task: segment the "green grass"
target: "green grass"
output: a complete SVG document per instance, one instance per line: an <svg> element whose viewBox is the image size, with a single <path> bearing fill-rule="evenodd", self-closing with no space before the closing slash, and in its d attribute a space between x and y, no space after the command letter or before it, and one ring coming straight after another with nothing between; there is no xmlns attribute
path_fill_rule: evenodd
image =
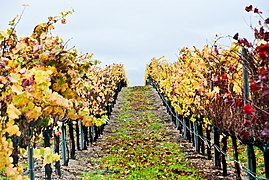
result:
<svg viewBox="0 0 269 180"><path fill-rule="evenodd" d="M127 179L198 179L203 179L196 170L188 165L188 162L185 161L185 157L178 145L170 136L166 130L165 126L156 114L157 111L153 100L148 98L151 92L150 87L131 87L124 90L121 108L116 117L119 127L108 139L113 141L113 146L104 145L104 150L107 150L108 154L99 159L92 160L99 163L101 169L98 169L84 173L84 179L118 179L122 178Z"/></svg>

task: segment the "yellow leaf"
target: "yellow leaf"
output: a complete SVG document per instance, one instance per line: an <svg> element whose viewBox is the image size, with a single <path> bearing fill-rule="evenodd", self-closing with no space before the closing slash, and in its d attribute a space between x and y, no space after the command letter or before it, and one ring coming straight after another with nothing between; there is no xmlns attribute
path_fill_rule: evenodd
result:
<svg viewBox="0 0 269 180"><path fill-rule="evenodd" d="M49 29L54 29L54 26L52 25L48 26L51 28Z"/></svg>
<svg viewBox="0 0 269 180"><path fill-rule="evenodd" d="M42 114L41 109L41 107L39 107L35 106L33 109L29 109L27 113L26 111L26 114L25 114L28 119L31 120L37 120L40 115Z"/></svg>
<svg viewBox="0 0 269 180"><path fill-rule="evenodd" d="M177 105L175 109L178 114L181 115L183 114L182 109L178 106Z"/></svg>
<svg viewBox="0 0 269 180"><path fill-rule="evenodd" d="M21 116L21 111L14 106L13 104L9 104L7 107L7 112L9 119L18 119L19 117L20 114Z"/></svg>
<svg viewBox="0 0 269 180"><path fill-rule="evenodd" d="M70 109L72 110L68 110L68 116L71 120L75 120L78 119L78 115L76 113L74 109Z"/></svg>
<svg viewBox="0 0 269 180"><path fill-rule="evenodd" d="M59 161L60 160L60 156L58 154L54 154L52 155L53 161Z"/></svg>
<svg viewBox="0 0 269 180"><path fill-rule="evenodd" d="M60 107L55 107L54 109L54 113L60 116L64 116L64 110Z"/></svg>
<svg viewBox="0 0 269 180"><path fill-rule="evenodd" d="M47 107L43 109L42 113L45 115L50 115L53 111L53 107L51 106L47 106Z"/></svg>
<svg viewBox="0 0 269 180"><path fill-rule="evenodd" d="M42 62L45 62L49 60L48 54L41 54L40 53L39 58Z"/></svg>
<svg viewBox="0 0 269 180"><path fill-rule="evenodd" d="M16 125L13 125L9 126L4 130L11 136L18 133L19 131L19 127Z"/></svg>
<svg viewBox="0 0 269 180"><path fill-rule="evenodd" d="M19 107L25 107L23 106L27 105L28 101L27 93L25 92L19 95L14 95L12 100L13 104Z"/></svg>
<svg viewBox="0 0 269 180"><path fill-rule="evenodd" d="M50 74L51 76L52 72L48 70L49 71L45 71L41 69L34 69L33 71L35 75L34 78L35 78L35 82L38 84L47 83L45 82L50 82L51 78L50 80Z"/></svg>
<svg viewBox="0 0 269 180"><path fill-rule="evenodd" d="M233 90L236 94L241 94L242 92L242 88L236 83L234 83Z"/></svg>
<svg viewBox="0 0 269 180"><path fill-rule="evenodd" d="M19 95L23 93L23 87L17 84L13 84L11 88L12 92L14 92Z"/></svg>
<svg viewBox="0 0 269 180"><path fill-rule="evenodd" d="M40 157L42 157L40 153L40 149L34 148L34 152L33 155L34 153L33 157L38 160L42 158Z"/></svg>
<svg viewBox="0 0 269 180"><path fill-rule="evenodd" d="M61 92L62 91L63 92L67 90L68 86L67 82L66 84L65 82L62 86Z"/></svg>

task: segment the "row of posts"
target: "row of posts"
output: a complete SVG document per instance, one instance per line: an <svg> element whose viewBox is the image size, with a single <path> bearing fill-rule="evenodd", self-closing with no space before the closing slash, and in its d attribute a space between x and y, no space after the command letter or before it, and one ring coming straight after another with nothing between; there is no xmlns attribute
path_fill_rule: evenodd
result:
<svg viewBox="0 0 269 180"><path fill-rule="evenodd" d="M103 133L105 124L98 127L94 126L87 127L83 125L81 120L77 120L75 128L76 136L77 150L87 150L87 146L91 143L95 142L98 138ZM75 159L75 148L74 125L72 120L68 120L68 121L64 123L61 127L61 145L63 165L68 167L69 158L69 154L71 159ZM43 131L44 145L46 147L51 147L50 139L52 138L52 134L54 134L55 147L54 152L60 155L60 136L56 136L53 131L49 127ZM28 142L28 169L26 173L30 175L29 176L30 180L35 180L34 165L34 157L33 159L34 151L34 147ZM117 97L122 88L127 86L126 82L122 80L118 85L114 95L114 100L111 105L106 106L107 114L108 118L110 118L113 108L116 103ZM51 164L47 164L45 167L45 179L51 180L52 172ZM56 161L55 164L55 171L58 176L61 176L60 161ZM70 148L72 152L69 153L69 148L66 133L66 126L68 126L69 133L69 137L71 142ZM32 132L29 126L29 137L32 137Z"/></svg>
<svg viewBox="0 0 269 180"><path fill-rule="evenodd" d="M147 85L152 85L157 91L159 95L163 101L163 105L166 106L166 110L171 116L176 128L183 134L184 139L188 140L194 146L197 153L205 154L207 154L207 159L212 160L211 148L214 147L214 154L213 159L215 167L221 168L222 164L223 177L228 175L227 166L227 148L228 150L227 141L229 136L231 137L234 150L234 154L233 159L235 163L235 167L237 178L241 179L241 172L240 164L236 162L238 162L238 154L237 139L235 135L231 136L226 133L223 133L216 127L208 124L204 131L203 128L203 118L196 119L193 123L190 118L179 115L175 110L170 101L166 98L165 94L160 91L158 86L151 77L147 79ZM247 149L248 169L250 173L248 173L248 179L256 179L256 161L253 143L247 143ZM264 152L264 159L266 178L269 178L269 144L265 144L259 148ZM220 134L224 135L221 140L222 148L220 148ZM211 145L211 131L213 134L213 145ZM205 153L205 143L207 148Z"/></svg>

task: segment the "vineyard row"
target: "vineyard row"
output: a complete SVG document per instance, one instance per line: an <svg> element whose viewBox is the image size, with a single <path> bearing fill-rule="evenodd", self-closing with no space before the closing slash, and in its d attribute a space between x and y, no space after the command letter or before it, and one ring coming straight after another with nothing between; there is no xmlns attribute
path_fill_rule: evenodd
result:
<svg viewBox="0 0 269 180"><path fill-rule="evenodd" d="M269 179L269 162L268 158L269 148L269 57L269 18L263 18L260 10L251 5L244 8L248 12L258 15L259 19L257 27L253 27L255 41L251 42L237 33L233 36L224 37L220 36L216 36L216 40L214 40L212 46L207 45L200 49L195 47L191 48L186 47L181 49L176 62L170 63L163 57L159 58L153 58L146 68L146 72L145 79L154 82L167 101L178 115L202 126L206 129L211 129L213 126L223 137L223 141L228 137L235 138L247 147L249 179L255 179L252 175L256 176L256 163L254 147L258 147L263 152L266 175ZM231 44L227 47L220 44L221 40L229 37Z"/></svg>
<svg viewBox="0 0 269 180"><path fill-rule="evenodd" d="M74 159L74 134L72 131L73 124L81 129L80 132L76 131L75 136L80 136L81 143L80 144L83 150L87 144L87 135L91 132L91 140L95 139L103 129L103 125L107 123L114 103L121 87L127 85L127 81L123 65L119 64L107 65L103 67L99 66L100 62L93 57L93 54L79 54L75 48L68 49L66 44L60 37L51 35L57 21L66 24L66 16L72 13L72 10L67 12L61 12L59 16L49 17L47 22L37 25L30 36L24 37L18 37L15 28L19 20L18 17L12 20L8 29L0 32L0 134L0 177L8 177L11 179L28 179L24 172L29 174L30 179L34 179L34 161L42 161L45 169L47 179L51 179L51 164L56 161L56 166L57 174L60 174L60 162L59 147L60 137L62 134L62 157L65 166L67 163L67 155L66 151L68 146L66 143L66 126L68 126L70 135L72 142L70 156ZM54 152L50 147L50 138L54 136L55 144ZM28 156L28 162L24 160ZM24 169L28 164L28 170Z"/></svg>

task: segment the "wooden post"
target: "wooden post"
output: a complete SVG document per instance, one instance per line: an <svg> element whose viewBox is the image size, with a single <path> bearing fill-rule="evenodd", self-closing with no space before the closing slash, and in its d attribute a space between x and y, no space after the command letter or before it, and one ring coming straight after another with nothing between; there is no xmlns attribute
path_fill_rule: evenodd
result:
<svg viewBox="0 0 269 180"><path fill-rule="evenodd" d="M77 150L82 150L80 149L79 136L79 120L77 120L76 123L76 138Z"/></svg>
<svg viewBox="0 0 269 180"><path fill-rule="evenodd" d="M28 168L29 176L30 180L34 180L35 179L34 170L34 160L33 156L34 154L33 150L34 150L30 142L30 141L29 139L28 146ZM32 137L32 130L30 129L30 125L28 129L28 134L29 138Z"/></svg>
<svg viewBox="0 0 269 180"><path fill-rule="evenodd" d="M84 136L84 150L87 150L87 146L89 145L88 132L88 127L87 126L83 126Z"/></svg>
<svg viewBox="0 0 269 180"><path fill-rule="evenodd" d="M94 141L95 137L95 130L94 126L91 126L90 129L91 137L90 135L90 139L91 145Z"/></svg>
<svg viewBox="0 0 269 180"><path fill-rule="evenodd" d="M183 131L184 135L184 139L188 140L186 139L188 139L187 126L187 118L185 117L183 117L183 127L184 125L183 129L184 133Z"/></svg>
<svg viewBox="0 0 269 180"><path fill-rule="evenodd" d="M18 146L19 140L17 136L13 136L12 139L14 149L13 150L12 155L14 167L17 167L18 165L19 158L18 153L19 149L18 151Z"/></svg>
<svg viewBox="0 0 269 180"><path fill-rule="evenodd" d="M71 120L69 120L68 125L69 129L68 127L69 131L69 134L71 142L71 148L70 157L71 159L75 159L75 143L74 134L73 121Z"/></svg>
<svg viewBox="0 0 269 180"><path fill-rule="evenodd" d="M195 147L194 136L194 121L193 123L190 119L189 122L189 127L193 133L190 132L190 137L189 142L192 143L193 147Z"/></svg>
<svg viewBox="0 0 269 180"><path fill-rule="evenodd" d="M94 137L94 141L96 142L98 138L98 130L97 126L94 126L94 132L95 136Z"/></svg>
<svg viewBox="0 0 269 180"><path fill-rule="evenodd" d="M198 124L197 119L194 123L194 139L195 149L198 154L200 151L199 139L198 134Z"/></svg>
<svg viewBox="0 0 269 180"><path fill-rule="evenodd" d="M211 130L210 131L209 127L206 128L206 132L207 144L208 144L207 149L207 154L208 160L211 160L212 159L211 150L211 138L210 134Z"/></svg>
<svg viewBox="0 0 269 180"><path fill-rule="evenodd" d="M236 136L231 136L232 140L232 142L234 149L234 158L237 162L238 160L238 149L236 140ZM235 162L235 166L237 177L237 179L241 179L241 173L240 170L241 172L239 164Z"/></svg>
<svg viewBox="0 0 269 180"><path fill-rule="evenodd" d="M176 124L175 125L177 130L180 130L179 125L180 121L179 123L179 117L177 111L176 114L175 120Z"/></svg>
<svg viewBox="0 0 269 180"><path fill-rule="evenodd" d="M220 153L216 147L214 147L214 166L220 168ZM220 147L220 141L219 143L220 135L218 129L214 126L213 125L214 140L214 144L219 147Z"/></svg>
<svg viewBox="0 0 269 180"><path fill-rule="evenodd" d="M84 134L82 120L79 120L80 130L80 149L83 150L84 148Z"/></svg>
<svg viewBox="0 0 269 180"><path fill-rule="evenodd" d="M227 170L227 166L226 157L223 153L222 155L222 164L223 172L223 176L227 176L228 175ZM223 145L222 150L226 155L227 147L227 138L228 140L227 136L224 136L222 139L222 143Z"/></svg>
<svg viewBox="0 0 269 180"><path fill-rule="evenodd" d="M176 127L176 116L173 116L177 113L175 113L175 109L171 104L171 109L172 113L171 111L171 117L172 121Z"/></svg>
<svg viewBox="0 0 269 180"><path fill-rule="evenodd" d="M202 137L204 137L203 132L203 122L202 117L198 123L198 134ZM203 140L199 138L198 137L199 146L200 144L201 153L204 154L205 154L205 145Z"/></svg>

